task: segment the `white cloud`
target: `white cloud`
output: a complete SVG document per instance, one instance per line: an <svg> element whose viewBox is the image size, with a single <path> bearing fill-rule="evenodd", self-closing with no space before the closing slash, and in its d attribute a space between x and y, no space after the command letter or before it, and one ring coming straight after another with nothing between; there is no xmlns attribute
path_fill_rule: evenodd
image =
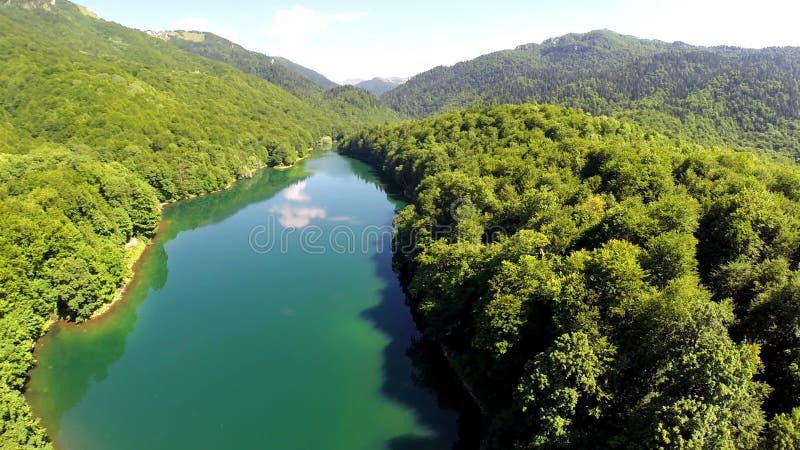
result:
<svg viewBox="0 0 800 450"><path fill-rule="evenodd" d="M360 12L334 13L322 13L303 6L294 6L294 7L277 11L271 23L262 29L261 33L269 39L269 53L280 55L289 55L301 53L308 45L314 37L326 31L331 24L356 22L366 17L368 13Z"/></svg>

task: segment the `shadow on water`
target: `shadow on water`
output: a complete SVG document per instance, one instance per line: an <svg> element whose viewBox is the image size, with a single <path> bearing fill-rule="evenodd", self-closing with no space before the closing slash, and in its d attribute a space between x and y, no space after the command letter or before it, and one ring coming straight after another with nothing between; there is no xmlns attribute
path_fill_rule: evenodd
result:
<svg viewBox="0 0 800 450"><path fill-rule="evenodd" d="M379 304L363 312L362 316L391 340L383 352L383 376L382 394L394 401L404 405L414 412L419 423L429 431L429 435L410 434L392 439L388 446L388 450L475 450L479 448L481 423L479 411L450 367L438 346L420 335L411 316L411 311L397 276L392 267L391 236L382 235L383 242L375 242L375 247L383 250L373 255L372 261L376 274L382 283ZM347 157L356 176L363 181L385 192L392 188L370 166ZM390 193L386 195L397 211L407 205L396 196ZM459 415L457 431L453 425L453 414ZM394 216L393 212L384 223L391 223ZM431 394L435 394L436 402L432 401Z"/></svg>
<svg viewBox="0 0 800 450"><path fill-rule="evenodd" d="M35 356L40 363L31 371L26 395L35 413L42 419L52 439L58 436L62 417L83 399L92 383L102 381L108 376L109 368L124 356L127 336L135 329L138 306L153 292L162 289L166 284L168 276L168 257L165 245L183 232L221 222L248 206L267 199L294 183L309 176L304 163L285 170L268 169L259 172L250 179L240 181L228 190L174 204L165 209L155 238L135 267L136 275L127 288L124 300L115 304L109 312L98 318L81 324L58 322L37 344Z"/></svg>
<svg viewBox="0 0 800 450"><path fill-rule="evenodd" d="M390 342L384 350L383 362L384 382L382 388L383 395L409 408L415 413L420 424L432 432L429 436L411 435L397 437L391 441L388 448L392 450L441 450L449 448L456 450L477 450L479 440L477 432L480 427L479 412L469 398L436 344L422 338L411 318L411 313L404 294L400 288L398 278L392 267L390 251L391 239L387 236L382 244L384 252L375 254L372 258L376 273L383 283L380 304L362 313L375 327L389 337ZM453 429L453 413L459 414L458 430ZM431 393L436 395L436 405L431 401Z"/></svg>

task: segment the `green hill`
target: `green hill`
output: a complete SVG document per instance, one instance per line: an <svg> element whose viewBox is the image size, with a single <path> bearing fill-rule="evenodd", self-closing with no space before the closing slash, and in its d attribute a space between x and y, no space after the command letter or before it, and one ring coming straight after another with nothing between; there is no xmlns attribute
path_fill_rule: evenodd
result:
<svg viewBox="0 0 800 450"><path fill-rule="evenodd" d="M727 47L698 47L685 44L643 40L602 30L583 34L572 34L487 55L449 67L439 67L414 77L406 83L386 94L384 98L393 108L405 114L421 117L445 110L477 104L522 103L530 101L562 104L596 114L604 114L632 120L673 136L681 136L705 143L776 150L797 157L800 153L800 48L772 48L756 50Z"/></svg>
<svg viewBox="0 0 800 450"><path fill-rule="evenodd" d="M397 216L396 263L427 338L444 347L452 365L481 406L488 424L482 448L486 450L549 448L601 449L680 448L709 449L789 449L800 445L800 271L797 266L800 231L800 168L787 158L699 146L658 134L633 124L606 117L595 117L562 107L530 104L453 111L436 117L381 127L348 137L340 151L371 163L403 190L412 203Z"/></svg>
<svg viewBox="0 0 800 450"><path fill-rule="evenodd" d="M316 72L293 63L283 58L269 56L248 50L232 42L211 33L177 31L179 32L159 32L158 36L185 50L212 59L224 62L239 69L244 72L260 77L277 85L320 110L344 123L377 125L389 121L399 120L400 116L372 94L363 90L357 91L352 87L340 87Z"/></svg>
<svg viewBox="0 0 800 450"><path fill-rule="evenodd" d="M99 19L87 9L62 0L12 0L0 3L0 237L0 449L50 448L45 433L33 417L21 391L33 362L32 346L51 320L83 320L112 299L129 275L136 248L126 249L124 244L151 237L159 220L159 203L217 191L265 166L291 164L325 136L334 136L397 116L367 92L342 88L316 93L323 106L290 93L276 85L221 62L194 55L156 37Z"/></svg>
<svg viewBox="0 0 800 450"><path fill-rule="evenodd" d="M276 56L274 58L276 62L283 65L298 74L310 80L323 89L331 89L340 85L328 79L323 75L313 70L293 62L283 57Z"/></svg>
<svg viewBox="0 0 800 450"><path fill-rule="evenodd" d="M325 90L339 86L320 74L285 59L247 50L235 43L216 35L206 32L180 31L153 32L153 34L187 51L229 64L247 73L261 77L279 86L300 98L308 99Z"/></svg>

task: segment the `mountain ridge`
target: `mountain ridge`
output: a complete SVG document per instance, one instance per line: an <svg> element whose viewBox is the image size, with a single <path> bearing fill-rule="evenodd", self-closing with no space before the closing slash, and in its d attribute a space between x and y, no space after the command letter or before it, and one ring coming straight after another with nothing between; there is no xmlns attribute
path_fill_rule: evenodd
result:
<svg viewBox="0 0 800 450"><path fill-rule="evenodd" d="M400 116L383 103L378 97L360 88L349 86L339 86L310 69L298 65L284 58L271 56L258 52L248 50L232 41L209 32L168 31L170 32L158 32L159 37L183 50L212 60L219 61L238 69L245 73L256 76L276 85L300 99L326 112L330 117L339 117L345 121L356 121L366 124L380 124L386 121L398 120Z"/></svg>
<svg viewBox="0 0 800 450"><path fill-rule="evenodd" d="M630 119L672 136L679 136L705 143L774 150L795 156L800 154L800 47L748 49L727 46L707 47L640 39L606 30L596 30L588 33L575 33L488 54L450 66L440 66L412 77L409 81L384 95L383 99L399 112L415 117L421 117L450 109L481 104L538 102L562 104L592 113Z"/></svg>
<svg viewBox="0 0 800 450"><path fill-rule="evenodd" d="M379 77L375 77L369 80L363 80L353 84L370 92L379 97L401 85L407 81L407 79L398 77L391 77L387 78Z"/></svg>

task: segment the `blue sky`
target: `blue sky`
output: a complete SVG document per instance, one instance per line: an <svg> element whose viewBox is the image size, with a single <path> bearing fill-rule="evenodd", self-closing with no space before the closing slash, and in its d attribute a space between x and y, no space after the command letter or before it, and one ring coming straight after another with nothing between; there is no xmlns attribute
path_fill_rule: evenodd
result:
<svg viewBox="0 0 800 450"><path fill-rule="evenodd" d="M391 2L356 0L327 1L313 0L276 1L214 0L139 0L135 2L100 0L77 0L106 19L140 29L196 29L220 34L252 50L285 57L314 69L339 82L349 79L396 76L407 77L439 65L449 65L487 53L568 33L604 28L639 37L704 45L735 45L749 47L800 45L799 4L794 0L683 0L661 1L633 0L481 0L398 0Z"/></svg>

